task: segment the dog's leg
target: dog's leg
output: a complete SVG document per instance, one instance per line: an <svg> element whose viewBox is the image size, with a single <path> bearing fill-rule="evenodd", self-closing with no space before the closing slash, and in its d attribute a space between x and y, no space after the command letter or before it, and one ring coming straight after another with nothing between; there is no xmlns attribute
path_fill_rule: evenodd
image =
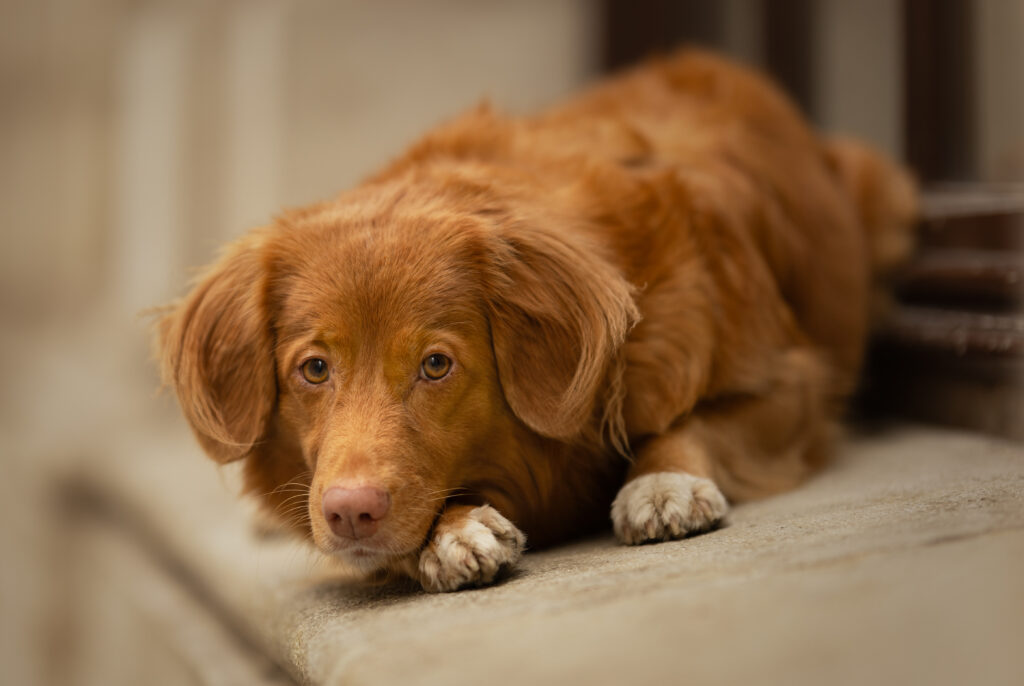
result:
<svg viewBox="0 0 1024 686"><path fill-rule="evenodd" d="M703 403L661 435L650 438L638 447L635 461L612 507L611 515L616 536L627 545L680 538L716 527L728 510L727 500L749 499L793 487L824 461L833 431L832 410L827 396L828 376L817 355L808 350L797 349L782 354L772 379L759 392L738 394Z"/></svg>
<svg viewBox="0 0 1024 686"><path fill-rule="evenodd" d="M525 545L525 535L492 506L451 505L440 515L429 541L419 556L418 577L424 589L432 592L453 591L463 587L485 585L493 582L498 573L511 567L520 559Z"/></svg>
<svg viewBox="0 0 1024 686"><path fill-rule="evenodd" d="M649 440L638 453L635 463L612 505L611 514L614 531L619 540L630 545L651 541L676 539L712 528L724 517L728 508L726 499L713 480L707 453L704 447L693 438L685 425Z"/></svg>

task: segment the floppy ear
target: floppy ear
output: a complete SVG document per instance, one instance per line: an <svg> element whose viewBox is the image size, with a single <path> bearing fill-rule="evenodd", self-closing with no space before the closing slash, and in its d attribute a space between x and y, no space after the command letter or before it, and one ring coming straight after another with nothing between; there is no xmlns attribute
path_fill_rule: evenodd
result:
<svg viewBox="0 0 1024 686"><path fill-rule="evenodd" d="M609 366L618 359L618 350L639 315L632 296L633 289L613 265L601 258L595 248L567 235L521 226L499 228L499 244L495 252L495 277L489 288L490 323L497 367L506 400L518 418L542 435L565 440L578 439L594 415L595 400L608 376ZM603 420L619 421L606 415Z"/></svg>
<svg viewBox="0 0 1024 686"><path fill-rule="evenodd" d="M276 387L270 330L263 301L265 273L261 257L262 235L253 233L229 247L225 253L200 279L190 294L161 319L158 325L158 338L164 383L173 386L185 415L204 449L214 460L223 463L244 457L263 436L276 399Z"/></svg>

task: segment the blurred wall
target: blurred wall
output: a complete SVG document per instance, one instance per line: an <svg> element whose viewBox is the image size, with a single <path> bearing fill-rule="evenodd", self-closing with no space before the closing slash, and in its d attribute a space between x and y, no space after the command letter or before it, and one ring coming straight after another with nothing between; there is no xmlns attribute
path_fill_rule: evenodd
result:
<svg viewBox="0 0 1024 686"><path fill-rule="evenodd" d="M900 3L892 0L820 0L817 4L816 25L813 47L819 59L816 69L814 89L815 95L814 109L819 125L830 131L858 135L898 158L903 150L902 119L902 53Z"/></svg>
<svg viewBox="0 0 1024 686"><path fill-rule="evenodd" d="M17 0L0 6L4 104L0 111L2 203L5 249L0 252L0 306L4 315L33 318L41 313L88 306L101 299L130 311L157 303L180 291L188 267L208 261L221 241L269 219L279 208L325 198L350 185L395 154L426 127L488 96L510 110L530 110L568 91L592 73L592 11L587 0L498 2L393 0L388 2L152 1Z"/></svg>
<svg viewBox="0 0 1024 686"><path fill-rule="evenodd" d="M979 49L975 66L977 85L976 115L978 152L977 161L979 176L984 180L998 182L1024 182L1024 0L981 0L975 4L974 39Z"/></svg>

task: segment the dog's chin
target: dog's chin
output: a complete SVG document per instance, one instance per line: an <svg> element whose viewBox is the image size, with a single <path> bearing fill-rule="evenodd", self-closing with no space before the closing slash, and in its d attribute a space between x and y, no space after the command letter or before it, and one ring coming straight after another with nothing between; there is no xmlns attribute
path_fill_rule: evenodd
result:
<svg viewBox="0 0 1024 686"><path fill-rule="evenodd" d="M330 551L324 551L342 565L362 575L370 575L397 567L402 559L418 551L399 552L377 549L369 546L351 545L344 548L336 548Z"/></svg>
<svg viewBox="0 0 1024 686"><path fill-rule="evenodd" d="M353 547L348 549L333 551L332 556L344 565L363 574L370 574L389 566L388 563L392 556L382 552L359 547Z"/></svg>

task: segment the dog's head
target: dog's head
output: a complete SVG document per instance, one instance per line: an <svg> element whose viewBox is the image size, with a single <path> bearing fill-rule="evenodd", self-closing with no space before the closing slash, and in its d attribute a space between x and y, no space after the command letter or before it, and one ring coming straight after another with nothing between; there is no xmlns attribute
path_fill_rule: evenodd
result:
<svg viewBox="0 0 1024 686"><path fill-rule="evenodd" d="M309 533L318 547L368 571L420 549L445 499L467 493L482 483L517 480L516 436L525 431L569 442L593 431L603 382L636 313L629 285L582 237L505 209L474 205L462 212L454 200L397 188L382 187L282 218L274 227L252 233L232 246L161 323L159 336L165 380L176 389L183 411L207 453L220 463L245 458L249 485L271 507ZM493 484L514 491L518 483Z"/></svg>

